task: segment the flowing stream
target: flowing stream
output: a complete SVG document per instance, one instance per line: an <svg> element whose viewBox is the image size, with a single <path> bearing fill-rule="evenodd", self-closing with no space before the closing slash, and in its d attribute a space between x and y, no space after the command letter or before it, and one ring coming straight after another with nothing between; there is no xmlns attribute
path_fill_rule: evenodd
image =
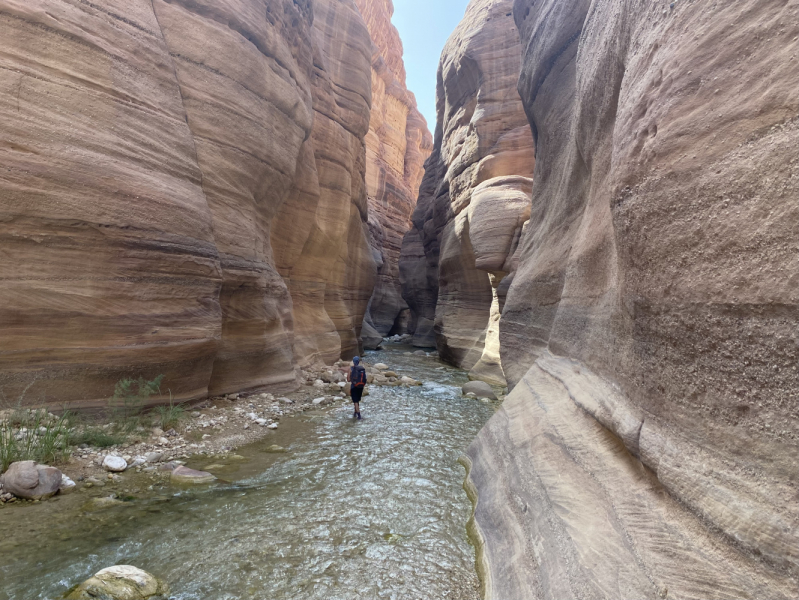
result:
<svg viewBox="0 0 799 600"><path fill-rule="evenodd" d="M86 493L77 493L57 501L0 510L0 600L58 599L71 586L112 564L133 564L167 581L177 600L272 600L477 599L474 553L464 530L472 508L461 485L465 474L456 459L495 410L493 406L459 394L466 375L433 359L405 354L409 347L395 346L366 356L371 363L382 362L425 383L424 387L372 387L362 406L364 421L354 422L350 406L283 420L280 429L265 440L238 450L247 460L225 466L227 483L185 490L167 486L100 510L86 510ZM264 452L273 443L289 449L284 455ZM196 459L189 466L203 468L212 461Z"/></svg>

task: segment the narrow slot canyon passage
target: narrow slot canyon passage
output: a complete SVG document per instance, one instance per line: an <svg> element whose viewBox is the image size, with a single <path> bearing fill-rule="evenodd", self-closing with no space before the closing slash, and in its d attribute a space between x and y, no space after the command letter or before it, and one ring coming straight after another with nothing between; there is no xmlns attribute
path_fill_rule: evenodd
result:
<svg viewBox="0 0 799 600"><path fill-rule="evenodd" d="M799 0L222 0L0 0L0 600L795 600L799 595Z"/></svg>

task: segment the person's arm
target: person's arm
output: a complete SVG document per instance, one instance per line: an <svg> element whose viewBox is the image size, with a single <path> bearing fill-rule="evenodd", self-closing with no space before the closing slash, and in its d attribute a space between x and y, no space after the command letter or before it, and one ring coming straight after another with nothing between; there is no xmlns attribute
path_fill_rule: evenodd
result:
<svg viewBox="0 0 799 600"><path fill-rule="evenodd" d="M347 378L346 376L347 382L351 382L351 369L348 369L347 374Z"/></svg>

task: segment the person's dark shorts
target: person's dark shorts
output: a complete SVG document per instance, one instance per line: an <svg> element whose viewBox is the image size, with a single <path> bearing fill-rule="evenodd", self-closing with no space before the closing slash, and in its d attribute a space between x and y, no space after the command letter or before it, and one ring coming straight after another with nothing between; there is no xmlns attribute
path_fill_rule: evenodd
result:
<svg viewBox="0 0 799 600"><path fill-rule="evenodd" d="M362 395L363 395L364 387L351 387L351 394L353 403L357 403L361 401Z"/></svg>

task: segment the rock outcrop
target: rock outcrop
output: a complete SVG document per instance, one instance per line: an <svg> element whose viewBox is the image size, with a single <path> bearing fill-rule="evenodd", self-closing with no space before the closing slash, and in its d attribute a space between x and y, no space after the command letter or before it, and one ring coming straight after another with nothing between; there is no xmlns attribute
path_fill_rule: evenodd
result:
<svg viewBox="0 0 799 600"><path fill-rule="evenodd" d="M517 266L500 319L501 363L513 391L468 450L469 488L477 496L473 532L478 540L487 598L795 598L799 593L799 555L797 318L799 314L799 206L797 26L795 1L749 0L734 3L585 1L571 2L515 0L514 15L524 51L519 90L535 136L536 154L531 216L518 248Z"/></svg>
<svg viewBox="0 0 799 600"><path fill-rule="evenodd" d="M120 378L164 374L164 384L178 400L259 387L295 387L297 366L336 359L358 352L361 325L377 271L368 239L364 138L369 127L372 42L353 0L136 0L104 3L0 0L0 255L0 389L5 400L89 407L103 405Z"/></svg>
<svg viewBox="0 0 799 600"><path fill-rule="evenodd" d="M443 359L471 371L471 376L500 384L505 382L499 358L498 329L503 279L513 270L513 258L525 222L529 219L531 179L535 162L532 136L516 86L520 65L521 48L511 14L512 0L479 0L471 3L462 22L445 45L439 68L437 92L438 121L433 152L428 160L411 231L404 238L401 262L403 293L413 312L414 344L422 347L436 345Z"/></svg>
<svg viewBox="0 0 799 600"><path fill-rule="evenodd" d="M355 0L373 40L372 62L372 106L369 131L366 137L366 183L368 199L371 242L378 267L378 277L365 319L363 340L367 347L376 347L385 335L406 332L408 307L402 296L399 277L399 261L402 239L411 226L410 217L413 211L423 173L423 166L432 149L432 137L423 116L417 109L415 97L406 87L402 42L391 20L394 8L391 0Z"/></svg>

